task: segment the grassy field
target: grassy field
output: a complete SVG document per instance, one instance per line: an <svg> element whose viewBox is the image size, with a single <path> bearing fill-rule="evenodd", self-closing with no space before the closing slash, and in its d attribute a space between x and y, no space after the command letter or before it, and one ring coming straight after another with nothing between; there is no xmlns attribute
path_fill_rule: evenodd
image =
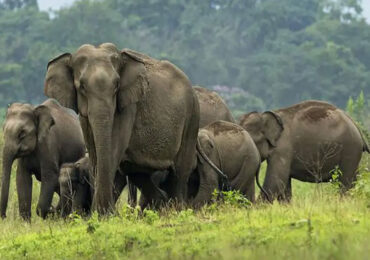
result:
<svg viewBox="0 0 370 260"><path fill-rule="evenodd" d="M298 182L293 183L293 200L291 204L256 205L250 206L235 195L227 197L224 203L213 203L196 212L190 209L179 211L169 208L160 212L148 211L141 213L136 209L129 208L125 203L126 199L125 193L118 204L118 215L100 221L95 214L88 220L84 220L77 216L72 216L67 220L55 219L41 220L35 213L35 207L38 198L39 184L34 180L33 212L32 224L25 223L19 219L14 177L13 173L7 220L0 220L0 259L24 258L33 259L83 259L87 258L100 259L120 259L124 258L147 259L187 259L191 258L242 259L250 258L263 259L368 259L370 254L370 174L368 167L370 156L364 156L361 166L361 176L355 188L345 198L337 194L337 184L309 184Z"/></svg>

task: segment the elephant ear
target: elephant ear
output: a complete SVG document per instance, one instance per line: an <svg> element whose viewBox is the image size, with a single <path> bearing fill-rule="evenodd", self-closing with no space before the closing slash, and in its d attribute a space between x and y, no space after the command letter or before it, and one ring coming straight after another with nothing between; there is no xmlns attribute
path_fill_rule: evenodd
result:
<svg viewBox="0 0 370 260"><path fill-rule="evenodd" d="M86 180L85 174L83 169L76 169L76 181L77 179L79 183L83 185L85 184Z"/></svg>
<svg viewBox="0 0 370 260"><path fill-rule="evenodd" d="M61 105L68 108L72 109L77 113L77 97L76 90L74 84L73 77L73 73L72 69L70 65L72 55L69 53L65 53L49 61L47 68L47 72L45 78L44 92L46 96L58 100Z"/></svg>
<svg viewBox="0 0 370 260"><path fill-rule="evenodd" d="M204 132L204 130L200 130L197 139L198 137L198 143L200 147L208 158L212 153L212 151L215 147L214 141L212 139L209 135L208 133ZM202 158L201 156L200 158ZM199 157L199 154L198 155Z"/></svg>
<svg viewBox="0 0 370 260"><path fill-rule="evenodd" d="M281 135L284 128L283 122L280 116L275 113L275 112L271 111L267 111L262 114L263 124L263 133L264 135L267 139L269 143L272 147L276 147L277 142Z"/></svg>
<svg viewBox="0 0 370 260"><path fill-rule="evenodd" d="M207 135L208 136L201 141L201 142L204 148L204 149L208 156L210 155L212 150L214 149L215 145L212 139Z"/></svg>
<svg viewBox="0 0 370 260"><path fill-rule="evenodd" d="M52 116L49 108L43 105L39 105L41 106L36 107L34 111L34 113L36 120L38 142L42 143L44 139L45 139L49 132L49 131L55 123L54 119Z"/></svg>
<svg viewBox="0 0 370 260"><path fill-rule="evenodd" d="M120 84L118 93L117 97L119 111L121 111L128 106L136 103L140 101L143 97L149 86L146 68L144 59L145 55L126 49L124 49L121 54L123 61L123 66L122 70L120 74Z"/></svg>
<svg viewBox="0 0 370 260"><path fill-rule="evenodd" d="M78 175L79 179L78 178L79 182L79 183L84 185L86 183L90 184L89 183L89 178L90 176L89 169L87 169L83 167L80 167L78 173L79 171L79 177Z"/></svg>

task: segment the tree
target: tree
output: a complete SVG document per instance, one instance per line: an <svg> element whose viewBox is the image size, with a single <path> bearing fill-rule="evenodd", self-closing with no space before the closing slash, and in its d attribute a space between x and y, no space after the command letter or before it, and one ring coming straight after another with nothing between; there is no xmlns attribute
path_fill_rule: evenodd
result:
<svg viewBox="0 0 370 260"><path fill-rule="evenodd" d="M1 0L0 3L0 9L6 9L11 10L20 9L26 7L34 7L38 8L37 0Z"/></svg>
<svg viewBox="0 0 370 260"><path fill-rule="evenodd" d="M141 51L159 59L168 59L185 71L193 83L208 87L219 85L239 91L228 96L234 110L240 113L253 109L275 108L292 104L307 99L317 99L326 100L345 108L348 97L363 90L365 100L369 97L370 77L370 27L361 16L360 0L200 0L80 0L70 7L56 11L51 19L48 13L38 11L36 0L18 0L10 1L0 0L0 105L4 107L7 103L17 100L38 103L45 98L42 92L47 61L62 52L72 52L82 44L89 43L96 45L105 42L113 42L120 48L129 48Z"/></svg>

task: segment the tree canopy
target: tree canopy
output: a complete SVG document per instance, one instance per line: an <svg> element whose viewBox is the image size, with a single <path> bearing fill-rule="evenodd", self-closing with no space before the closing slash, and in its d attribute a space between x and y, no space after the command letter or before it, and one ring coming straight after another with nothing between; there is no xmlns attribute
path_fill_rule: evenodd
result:
<svg viewBox="0 0 370 260"><path fill-rule="evenodd" d="M307 99L327 100L344 108L349 96L356 96L361 90L368 97L370 82L370 27L361 16L360 0L203 0L103 0L99 1L81 0L68 7L50 14L37 9L37 0L0 0L0 106L5 107L9 102L20 101L38 103L43 100L43 82L48 60L61 53L75 50L83 43L99 44L105 42L113 42L120 48L131 48L148 54L159 59L168 59L184 70L193 83L220 90L237 113L273 108L288 105Z"/></svg>

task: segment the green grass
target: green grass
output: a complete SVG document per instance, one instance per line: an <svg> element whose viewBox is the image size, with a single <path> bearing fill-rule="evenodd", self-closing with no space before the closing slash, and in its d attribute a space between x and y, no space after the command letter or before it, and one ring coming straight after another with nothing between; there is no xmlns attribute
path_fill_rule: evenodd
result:
<svg viewBox="0 0 370 260"><path fill-rule="evenodd" d="M190 209L179 211L169 208L159 212L147 211L142 214L136 209L132 209L126 206L126 194L120 199L116 216L101 220L95 215L87 221L73 215L69 220L54 219L42 220L34 214L40 185L34 181L33 211L32 223L28 224L19 219L13 172L8 218L0 222L0 259L22 258L35 259L83 259L87 258L100 259L120 259L124 258L151 259L205 258L232 259L368 259L370 252L370 173L367 168L370 157L366 156L361 163L361 176L355 188L344 198L337 193L337 186L330 184L309 184L296 181L293 185L293 200L291 204L255 205L251 207L236 203L232 198L222 204L216 203L207 206L196 212Z"/></svg>

